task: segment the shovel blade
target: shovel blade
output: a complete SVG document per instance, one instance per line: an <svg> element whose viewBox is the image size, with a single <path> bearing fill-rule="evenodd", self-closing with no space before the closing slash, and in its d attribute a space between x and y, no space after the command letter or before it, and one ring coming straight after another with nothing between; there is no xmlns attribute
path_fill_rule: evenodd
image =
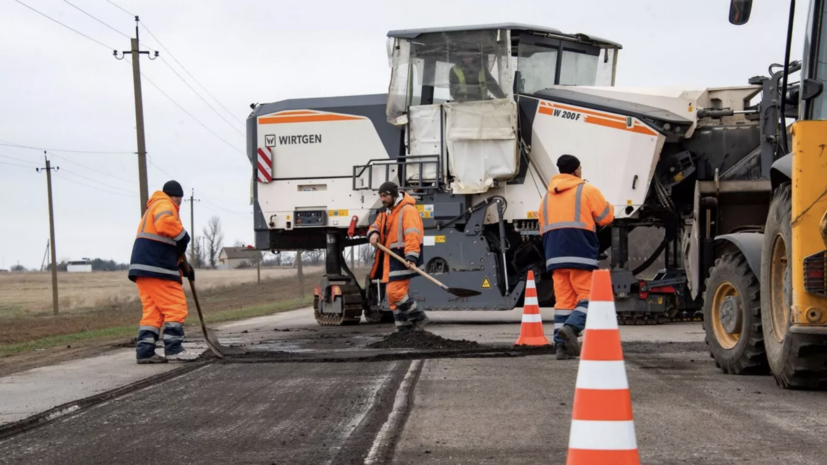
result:
<svg viewBox="0 0 827 465"><path fill-rule="evenodd" d="M482 293L474 290L459 288L448 288L447 291L452 294L458 297L471 297L480 295Z"/></svg>
<svg viewBox="0 0 827 465"><path fill-rule="evenodd" d="M216 356L220 358L224 358L224 349L220 343L216 335L206 327L202 327L206 343L210 349Z"/></svg>

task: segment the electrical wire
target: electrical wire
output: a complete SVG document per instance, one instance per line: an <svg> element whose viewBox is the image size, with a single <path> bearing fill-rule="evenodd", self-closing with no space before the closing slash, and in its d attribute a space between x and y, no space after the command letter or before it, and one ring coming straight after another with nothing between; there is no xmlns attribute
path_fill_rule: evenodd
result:
<svg viewBox="0 0 827 465"><path fill-rule="evenodd" d="M14 163L2 162L0 162L0 164L5 165L19 167L30 169L32 169L36 167L30 166L22 165Z"/></svg>
<svg viewBox="0 0 827 465"><path fill-rule="evenodd" d="M129 38L131 37L125 34L87 12L67 0L64 0L64 2L96 21L124 37Z"/></svg>
<svg viewBox="0 0 827 465"><path fill-rule="evenodd" d="M60 173L55 173L54 176L68 182L83 186L92 189L102 192L104 192L108 194L134 198L135 197L140 197L135 193L131 193L125 194L120 192L112 191L98 187L87 184L79 181L68 178L59 174Z"/></svg>
<svg viewBox="0 0 827 465"><path fill-rule="evenodd" d="M238 129L234 124L229 121L219 112L196 90L162 57L160 57L162 62L188 87L206 104L223 120L236 132L243 137L246 137L245 134L238 130Z"/></svg>
<svg viewBox="0 0 827 465"><path fill-rule="evenodd" d="M120 10L134 18L136 16L113 2L109 0L106 0L106 1Z"/></svg>
<svg viewBox="0 0 827 465"><path fill-rule="evenodd" d="M133 151L128 152L124 151L92 151L76 150L62 149L39 147L29 146L17 144L8 143L4 143L0 142L0 146L5 146L28 149L35 150L55 152L77 153L82 154L137 154Z"/></svg>
<svg viewBox="0 0 827 465"><path fill-rule="evenodd" d="M111 189L135 195L134 191L127 190L120 187L107 184L97 180L77 173L66 169L62 169L61 172L70 174L77 177L87 180L105 187Z"/></svg>
<svg viewBox="0 0 827 465"><path fill-rule="evenodd" d="M28 163L38 166L39 166L39 163L34 162L27 160L8 156L6 155L0 154L0 158L1 157L21 162Z"/></svg>
<svg viewBox="0 0 827 465"><path fill-rule="evenodd" d="M15 0L16 2L50 20L90 40L110 50L115 50L115 48L107 45L87 35L82 33L59 21L41 12L26 4L19 0Z"/></svg>
<svg viewBox="0 0 827 465"><path fill-rule="evenodd" d="M186 114L214 136L238 152L243 154L243 152L236 146L220 136L195 117L165 92L149 78L145 74L141 73L141 75L145 80L159 91L163 95L168 99L182 111ZM131 64L130 60L123 60Z"/></svg>
<svg viewBox="0 0 827 465"><path fill-rule="evenodd" d="M227 209L205 198L204 201L208 204L210 204L220 209L229 213L237 215L246 218L250 218L246 215L253 213L251 212L243 213Z"/></svg>
<svg viewBox="0 0 827 465"><path fill-rule="evenodd" d="M140 24L144 29L172 59L175 63L179 65L186 74L197 84L214 100L229 114L243 125L247 123L238 118L219 101L216 97L211 94L207 88L203 85L180 63L163 43L146 27L145 23L141 22Z"/></svg>
<svg viewBox="0 0 827 465"><path fill-rule="evenodd" d="M70 160L66 157L52 154L54 157L59 158L63 162L67 162L78 166L85 169L122 181L130 183L135 181L133 180L128 180L94 168L79 163L72 160Z"/></svg>

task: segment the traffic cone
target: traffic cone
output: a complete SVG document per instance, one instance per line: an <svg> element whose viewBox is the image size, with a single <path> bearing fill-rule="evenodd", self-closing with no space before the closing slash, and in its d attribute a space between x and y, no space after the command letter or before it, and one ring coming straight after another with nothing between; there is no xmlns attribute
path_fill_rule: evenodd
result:
<svg viewBox="0 0 827 465"><path fill-rule="evenodd" d="M624 364L610 274L609 270L598 270L593 273L592 285L573 405L567 465L607 464L620 465L640 465L629 388Z"/></svg>
<svg viewBox="0 0 827 465"><path fill-rule="evenodd" d="M533 271L529 271L528 274L524 302L524 311L522 316L521 333L515 345L541 346L550 344L544 333L542 319L540 312L534 276Z"/></svg>

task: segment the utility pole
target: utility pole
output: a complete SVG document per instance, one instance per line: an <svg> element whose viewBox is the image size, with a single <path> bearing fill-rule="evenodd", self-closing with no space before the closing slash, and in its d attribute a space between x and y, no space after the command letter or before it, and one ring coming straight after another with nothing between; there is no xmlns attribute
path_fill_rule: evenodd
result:
<svg viewBox="0 0 827 465"><path fill-rule="evenodd" d="M45 151L44 150L45 168L36 168L37 173L44 169L46 171L47 179L48 204L49 208L51 257L52 288L53 302L53 315L59 315L58 294L57 271L55 237L55 233L53 209L53 202L51 176L51 170L59 171L59 167L52 167Z"/></svg>
<svg viewBox="0 0 827 465"><path fill-rule="evenodd" d="M191 229L190 233L191 237L191 255L190 262L194 268L197 262L195 252L195 247L196 241L194 223L194 214L195 202L200 202L200 199L194 199L194 188L192 188L191 197L185 200L190 202L191 212Z"/></svg>
<svg viewBox="0 0 827 465"><path fill-rule="evenodd" d="M142 217L147 209L148 195L147 164L142 99L140 64L140 54L146 54L151 61L158 57L159 51L154 51L154 58L149 51L140 51L139 46L139 17L135 15L135 38L131 38L131 50L122 52L119 58L117 49L113 51L114 58L122 60L128 52L132 59L134 92L136 119L138 156L138 164L141 210Z"/></svg>

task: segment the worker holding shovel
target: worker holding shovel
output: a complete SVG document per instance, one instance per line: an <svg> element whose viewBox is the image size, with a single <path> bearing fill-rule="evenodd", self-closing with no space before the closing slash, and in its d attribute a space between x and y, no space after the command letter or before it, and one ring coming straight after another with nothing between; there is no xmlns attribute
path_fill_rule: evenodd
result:
<svg viewBox="0 0 827 465"><path fill-rule="evenodd" d="M393 311L395 323L398 332L407 332L413 329L422 330L430 322L425 312L417 308L417 304L408 294L410 279L418 275L413 269L423 265L423 252L422 248L424 229L421 217L415 206L415 201L410 195L399 191L398 186L391 182L384 182L378 190L384 208L379 213L376 220L369 228L368 235L371 245L375 247L380 244L398 256L404 257L405 263L396 260L381 250L376 250L375 260L371 273L371 280L380 279L382 283L387 283L387 295L390 306Z"/></svg>
<svg viewBox="0 0 827 465"><path fill-rule="evenodd" d="M182 286L182 274L194 281L194 272L191 267L183 266L182 258L191 238L180 221L179 210L184 193L181 185L175 181L169 181L163 186L163 191L155 192L148 202L146 211L140 222L132 253L128 275L129 279L137 284L143 308L136 348L137 364L166 363L171 360L182 361L195 359L198 355L187 352L182 345L184 334L183 324L187 315L187 302ZM155 353L156 342L160 335L162 325L166 358Z"/></svg>

